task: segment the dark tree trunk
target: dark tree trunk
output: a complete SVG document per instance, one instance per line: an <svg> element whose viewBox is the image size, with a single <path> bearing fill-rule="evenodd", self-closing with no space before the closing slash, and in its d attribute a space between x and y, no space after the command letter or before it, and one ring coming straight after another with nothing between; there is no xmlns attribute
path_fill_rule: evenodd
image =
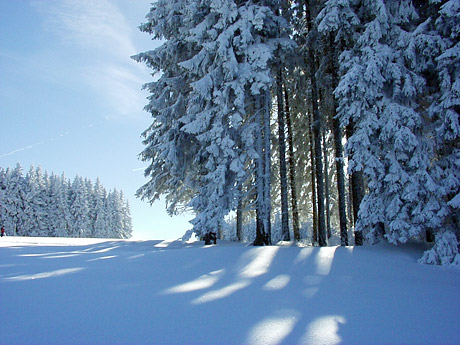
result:
<svg viewBox="0 0 460 345"><path fill-rule="evenodd" d="M266 235L262 218L261 217L261 212L259 208L257 208L256 211L256 237L253 243L254 246L262 246L266 245Z"/></svg>
<svg viewBox="0 0 460 345"><path fill-rule="evenodd" d="M346 213L345 192L346 194L345 187L344 162L343 157L342 133L338 119L335 118L335 109L334 111L332 119L335 153L335 162L337 174L337 183L339 207L339 218L340 228L341 246L349 246L348 237L347 220Z"/></svg>
<svg viewBox="0 0 460 345"><path fill-rule="evenodd" d="M270 188L270 118L269 99L267 94L268 90L263 95L256 96L256 118L259 124L260 131L257 135L256 142L256 150L259 156L256 161L256 188L257 192L256 205L256 238L253 245L267 245L271 244L271 228L270 219L271 211Z"/></svg>
<svg viewBox="0 0 460 345"><path fill-rule="evenodd" d="M314 148L315 154L315 169L317 193L318 217L318 241L320 246L327 246L325 218L324 197L324 178L322 164L321 135L321 119L318 108L317 100L316 79L315 77L311 77L312 81L312 96L313 118L312 128L315 146ZM313 58L312 53L310 57Z"/></svg>
<svg viewBox="0 0 460 345"><path fill-rule="evenodd" d="M336 117L337 102L335 100L331 92L332 102L333 106L331 110L330 121L332 125L332 129L334 141L335 157L335 163L337 178L338 204L339 214L339 224L340 230L341 246L349 246L348 235L348 224L347 220L345 179L344 166L343 147L342 142L343 136L339 121ZM335 37L330 34L329 43L332 50L333 48L333 57L331 61L330 71L332 79L332 85L331 89L335 90L338 85L338 49L334 47Z"/></svg>
<svg viewBox="0 0 460 345"><path fill-rule="evenodd" d="M297 193L296 189L295 170L295 163L293 139L293 134L291 122L291 114L289 104L289 99L288 92L286 86L284 86L285 108L287 130L288 132L288 142L289 150L288 148L289 158L288 157L289 165L289 176L291 192L291 204L293 224L294 238L296 241L300 241L300 229L298 209Z"/></svg>
<svg viewBox="0 0 460 345"><path fill-rule="evenodd" d="M266 245L272 245L271 238L271 136L270 119L271 105L270 90L266 89L264 93L263 102L263 119L264 141L263 140L264 148L264 210L265 208L264 217L264 225L266 233Z"/></svg>
<svg viewBox="0 0 460 345"><path fill-rule="evenodd" d="M313 238L312 243L318 243L318 220L317 211L316 184L315 165L314 144L312 128L311 123L311 114L308 114L307 116L309 132L310 142L310 149L311 171L311 178L312 200L312 204L313 226L313 232L312 236Z"/></svg>
<svg viewBox="0 0 460 345"><path fill-rule="evenodd" d="M358 218L359 207L364 196L364 190L363 175L361 171L352 173L352 183L353 205L353 210L355 225L356 226L356 221ZM355 226L354 237L355 235L355 245L363 245L364 240L363 236L362 231L356 230Z"/></svg>
<svg viewBox="0 0 460 345"><path fill-rule="evenodd" d="M363 175L362 171L356 171L352 173L351 178L352 201L353 205L353 216L355 228L354 234L355 238L355 245L363 245L364 240L363 238L362 231L356 231L356 223L358 218L359 208L362 200L364 196L364 182ZM349 139L353 134L354 128L354 124L350 123L347 127L347 138ZM349 159L353 158L350 155Z"/></svg>
<svg viewBox="0 0 460 345"><path fill-rule="evenodd" d="M282 83L281 67L278 70L278 76L276 81L277 89L278 127L279 143L278 147L279 151L279 169L280 173L281 195L281 215L282 237L284 241L290 241L289 225L288 194L287 176L286 153L285 124Z"/></svg>
<svg viewBox="0 0 460 345"><path fill-rule="evenodd" d="M241 190L240 190L236 215L236 232L238 241L241 242L243 241L243 212L242 207L243 209L243 204L241 194Z"/></svg>
<svg viewBox="0 0 460 345"><path fill-rule="evenodd" d="M314 140L315 166L317 195L318 215L318 241L320 246L327 246L327 239L325 219L324 194L324 189L323 160L321 146L322 117L319 111L318 100L319 95L316 78L316 65L313 47L310 46L308 50L308 59L307 64L309 67L311 86L311 96L313 119L312 128ZM313 18L310 11L312 10L310 5L314 5L314 1L307 1L307 5L305 9L307 28L310 33L312 29Z"/></svg>
<svg viewBox="0 0 460 345"><path fill-rule="evenodd" d="M355 227L354 226L353 208L352 181L351 175L348 175L348 191L347 195L348 199L348 205L347 209L349 222L349 228Z"/></svg>
<svg viewBox="0 0 460 345"><path fill-rule="evenodd" d="M330 188L329 181L328 160L327 145L325 135L325 131L323 127L322 135L323 143L322 148L323 146L324 164L324 169L325 191L325 203L326 217L326 221L327 239L331 238L332 234L331 235L330 208Z"/></svg>
<svg viewBox="0 0 460 345"><path fill-rule="evenodd" d="M264 213L264 167L263 160L264 156L263 149L263 129L262 125L263 121L263 117L261 109L261 105L260 96L255 98L255 104L257 105L255 109L256 117L260 130L256 134L256 149L258 156L255 163L256 167L255 171L256 175L255 181L256 185L256 237L253 244L256 246L260 246L265 244L266 235L266 231L264 225L263 219Z"/></svg>

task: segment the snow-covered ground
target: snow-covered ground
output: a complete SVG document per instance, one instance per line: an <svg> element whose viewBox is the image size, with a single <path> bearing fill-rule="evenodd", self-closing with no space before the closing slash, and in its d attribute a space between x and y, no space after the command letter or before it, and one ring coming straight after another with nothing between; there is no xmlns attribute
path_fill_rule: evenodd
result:
<svg viewBox="0 0 460 345"><path fill-rule="evenodd" d="M259 248L221 241L217 246L204 247L202 242L188 243L157 241L140 241L5 237L0 239L0 344L312 344L460 344L460 270L422 265L416 262L424 250L415 246L395 247L384 245L376 247L345 248L337 247L318 248L283 245Z"/></svg>

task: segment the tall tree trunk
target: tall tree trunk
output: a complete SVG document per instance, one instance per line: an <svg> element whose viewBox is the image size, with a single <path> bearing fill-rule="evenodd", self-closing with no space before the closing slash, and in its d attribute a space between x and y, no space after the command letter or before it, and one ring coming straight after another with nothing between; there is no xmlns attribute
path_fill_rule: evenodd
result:
<svg viewBox="0 0 460 345"><path fill-rule="evenodd" d="M355 241L355 245L363 245L363 236L361 231L356 231L356 224L358 217L359 208L362 200L364 196L364 184L363 175L362 171L354 171L351 176L351 189L352 193L353 215L355 229L354 232ZM353 135L354 128L354 124L350 123L347 127L347 140ZM351 155L348 159L352 159Z"/></svg>
<svg viewBox="0 0 460 345"><path fill-rule="evenodd" d="M263 131L262 126L263 118L261 109L260 104L260 94L255 99L255 103L256 105L255 110L256 116L256 120L260 129L256 133L256 150L258 154L256 161L256 165L255 169L256 177L255 181L256 185L256 237L253 244L256 245L265 245L266 234L264 226L263 217L264 209L263 204L264 192L263 177L264 173L263 157L264 159L263 148Z"/></svg>
<svg viewBox="0 0 460 345"><path fill-rule="evenodd" d="M353 205L352 186L352 180L351 175L347 175L348 177L348 191L347 195L348 201L347 206L348 220L349 228L353 228L354 226L353 209Z"/></svg>
<svg viewBox="0 0 460 345"><path fill-rule="evenodd" d="M319 246L327 246L327 238L325 220L324 193L324 179L322 161L323 160L321 146L321 117L319 113L317 99L317 92L316 79L313 75L311 78L312 84L312 98L313 118L312 129L315 146L314 148L315 158L315 170L317 194L318 216L318 238ZM310 58L313 59L313 54L310 54Z"/></svg>
<svg viewBox="0 0 460 345"><path fill-rule="evenodd" d="M271 138L270 117L271 105L270 90L266 89L264 93L263 103L264 137L264 193L265 217L264 219L265 223L264 225L267 237L266 241L266 245L272 245L271 238Z"/></svg>
<svg viewBox="0 0 460 345"><path fill-rule="evenodd" d="M318 219L316 191L316 183L315 166L314 143L312 127L312 115L307 113L307 118L309 131L310 145L310 150L311 172L311 178L312 200L312 204L313 226L313 233L312 235L313 239L312 243L318 243Z"/></svg>
<svg viewBox="0 0 460 345"><path fill-rule="evenodd" d="M315 166L317 190L318 218L318 238L320 246L327 246L327 239L325 219L324 194L324 179L322 161L321 139L322 119L318 105L318 96L319 96L316 78L316 59L315 59L313 47L309 47L308 52L308 59L307 64L310 68L311 96L313 119L312 128L315 146L314 148L315 154ZM312 27L313 19L311 13L311 5L315 2L307 0L307 5L305 8L306 20L308 32L312 32Z"/></svg>
<svg viewBox="0 0 460 345"><path fill-rule="evenodd" d="M325 205L326 228L327 238L328 239L332 237L331 229L331 218L330 214L331 209L330 196L329 166L327 145L326 136L326 127L328 126L326 113L327 114L326 100L324 96L325 91L321 88L318 88L319 96L319 102L318 102L320 114L324 114L322 117L323 121L321 130L321 134L322 150L324 161L324 183ZM319 67L316 60L316 69L319 69Z"/></svg>
<svg viewBox="0 0 460 345"><path fill-rule="evenodd" d="M258 207L257 205L256 212L256 237L253 243L254 246L264 246L265 244L266 238L266 234L265 234L263 221L261 216L262 212L259 205Z"/></svg>
<svg viewBox="0 0 460 345"><path fill-rule="evenodd" d="M243 211L244 203L243 198L244 200L243 191L243 186L244 182L239 178L237 180L237 199L236 222L236 233L238 241L241 242L243 241ZM242 146L243 148L241 135L238 135L236 140L239 154L241 154Z"/></svg>
<svg viewBox="0 0 460 345"><path fill-rule="evenodd" d="M329 180L328 159L327 146L325 133L325 129L323 126L322 135L322 143L324 159L324 166L325 200L326 222L327 237L328 239L332 236L331 232L330 209L330 189Z"/></svg>
<svg viewBox="0 0 460 345"><path fill-rule="evenodd" d="M294 238L298 242L300 239L300 229L298 209L297 193L296 189L295 170L295 163L293 139L293 134L291 120L291 115L289 103L289 97L286 85L284 85L285 109L287 132L288 130L288 147L289 159L288 157L289 165L289 175L291 194L291 204L293 224Z"/></svg>
<svg viewBox="0 0 460 345"><path fill-rule="evenodd" d="M338 85L339 78L338 75L339 71L338 66L338 57L339 49L334 46L335 40L335 36L331 34L329 37L329 44L333 52L333 57L330 61L330 70L332 82L331 91L331 101L333 105L330 115L330 122L332 125L332 129L335 154L335 163L337 178L338 205L341 246L349 246L348 235L348 226L346 204L346 193L345 182L344 163L342 139L343 139L342 130L340 126L340 122L336 117L337 103L333 95L332 90L335 90Z"/></svg>
<svg viewBox="0 0 460 345"><path fill-rule="evenodd" d="M268 91L263 94L256 97L256 118L258 122L260 130L257 134L256 143L257 152L259 156L256 162L256 188L257 192L256 207L256 238L253 245L266 245L271 244L271 226L270 217L271 213L270 184L270 165L271 161L270 152L270 117L269 100L267 94Z"/></svg>
<svg viewBox="0 0 460 345"><path fill-rule="evenodd" d="M224 235L222 225L222 223L224 222L220 221L218 222L217 237L220 240L224 240Z"/></svg>
<svg viewBox="0 0 460 345"><path fill-rule="evenodd" d="M339 208L339 218L340 228L341 246L348 246L349 242L348 241L347 216L346 217L345 186L344 163L343 157L342 134L338 118L336 120L335 111L336 107L334 107L332 115L332 122L334 139L335 157L335 161L337 176L337 184Z"/></svg>
<svg viewBox="0 0 460 345"><path fill-rule="evenodd" d="M241 242L243 241L243 209L242 211L243 205L241 187L239 187L239 193L237 209L236 214L236 232L238 241Z"/></svg>
<svg viewBox="0 0 460 345"><path fill-rule="evenodd" d="M359 207L364 196L364 190L363 173L360 171L352 174L352 183L353 205L353 210L355 226L358 218ZM363 245L364 240L363 236L362 231L356 229L355 227L354 233L355 239L355 245Z"/></svg>
<svg viewBox="0 0 460 345"><path fill-rule="evenodd" d="M289 225L288 194L287 176L286 155L285 123L283 98L281 66L278 69L278 74L276 82L277 88L278 128L278 139L279 143L278 147L279 151L279 166L281 190L281 217L282 237L284 241L290 241Z"/></svg>

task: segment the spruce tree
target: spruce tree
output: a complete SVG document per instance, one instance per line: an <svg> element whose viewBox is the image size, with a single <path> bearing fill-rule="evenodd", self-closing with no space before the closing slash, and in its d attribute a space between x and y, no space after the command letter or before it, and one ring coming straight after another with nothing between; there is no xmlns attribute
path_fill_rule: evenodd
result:
<svg viewBox="0 0 460 345"><path fill-rule="evenodd" d="M152 114L153 123L143 133L145 147L140 156L143 161L150 162L145 171L145 176L150 178L148 182L137 191L138 196L152 203L164 194L168 205L168 212L172 214L186 207L195 193L194 178L199 175L199 167L202 163L198 154L200 147L196 137L182 130L184 125L181 120L187 113L187 100L192 89L191 84L194 80L180 64L194 56L197 52L195 45L187 40L190 30L202 20L202 11L200 7L192 7L198 2L175 0L160 0L152 5L151 9L147 16L147 22L140 26L141 31L151 34L154 39L165 40L163 44L156 49L138 54L132 58L139 62L145 62L152 71L153 76L161 74L158 79L144 85L144 89L149 91L149 103L144 109Z"/></svg>
<svg viewBox="0 0 460 345"><path fill-rule="evenodd" d="M435 237L435 244L433 248L425 253L420 262L434 264L451 264L460 265L459 243L460 239L460 122L460 18L460 4L456 1L430 1L432 10L427 24L433 33L430 39L419 40L418 43L430 47L429 56L425 56L425 65L436 72L430 74L434 98L429 110L430 117L433 122L434 154L435 158L430 170L433 181L437 186L431 192L436 195L436 200L426 207L432 212L425 219ZM416 46L418 52L427 52Z"/></svg>

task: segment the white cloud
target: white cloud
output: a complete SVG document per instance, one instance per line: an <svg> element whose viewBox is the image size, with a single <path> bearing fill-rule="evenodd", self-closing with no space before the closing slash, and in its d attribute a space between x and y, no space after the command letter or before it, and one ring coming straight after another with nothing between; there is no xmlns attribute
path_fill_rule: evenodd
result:
<svg viewBox="0 0 460 345"><path fill-rule="evenodd" d="M110 106L111 117L118 116L131 118L145 115L141 110L146 103L145 94L141 89L142 85L148 80L148 73L145 67L131 60L130 56L138 52L136 48L132 37L137 27L129 25L127 19L115 2L106 0L36 0L33 4L42 16L45 29L58 37L59 49L64 56L71 54L71 60L66 67L75 78L80 78L83 83L90 87L96 96L105 104Z"/></svg>
<svg viewBox="0 0 460 345"><path fill-rule="evenodd" d="M126 117L130 117L141 112L146 102L146 94L141 89L142 84L146 82L138 74L134 73L131 69L120 64L112 62L108 64L96 63L86 67L83 72L83 76L88 84L94 89L103 94L105 100L111 103L118 113Z"/></svg>
<svg viewBox="0 0 460 345"><path fill-rule="evenodd" d="M76 44L82 48L89 48L97 50L103 50L109 55L125 58L137 52L136 51L130 37L133 29L129 26L126 19L123 14L115 4L105 0L51 0L39 0L33 3L44 16L45 21L44 24L46 29L57 33L65 44L74 45Z"/></svg>

